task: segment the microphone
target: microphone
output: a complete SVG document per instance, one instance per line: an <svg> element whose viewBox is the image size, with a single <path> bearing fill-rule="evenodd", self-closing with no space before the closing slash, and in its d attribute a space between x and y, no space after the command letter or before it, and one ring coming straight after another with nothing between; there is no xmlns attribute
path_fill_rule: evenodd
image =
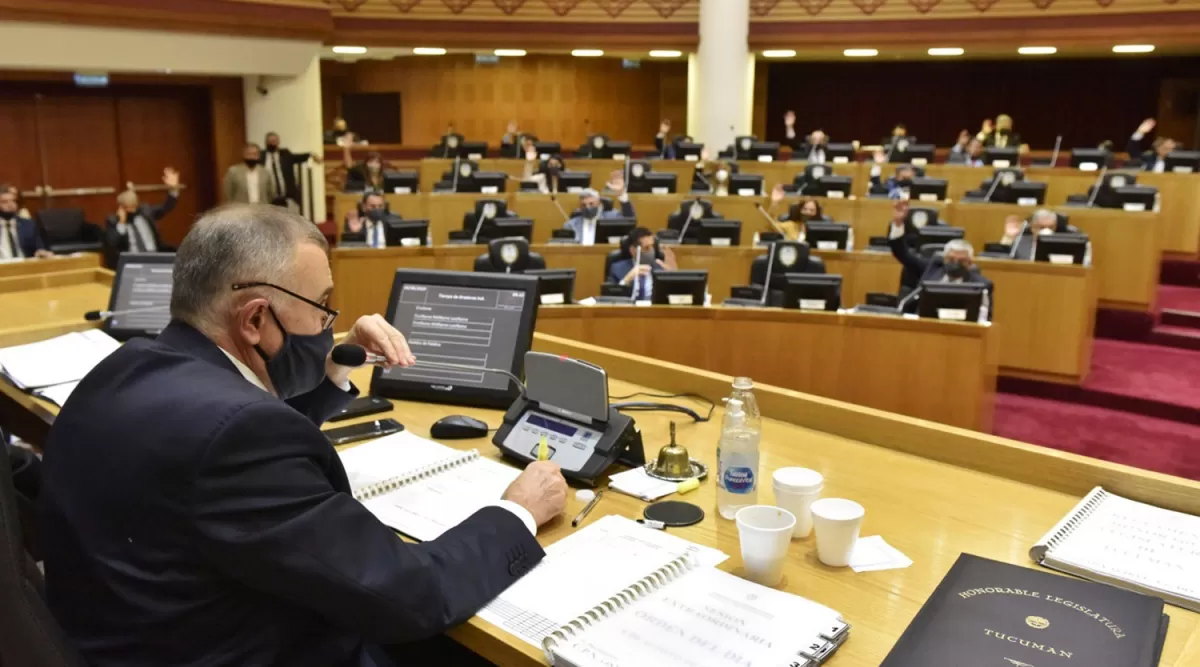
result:
<svg viewBox="0 0 1200 667"><path fill-rule="evenodd" d="M774 230L786 239L786 233L779 223L770 215L765 210L761 203L755 203L756 210L768 221Z"/></svg>
<svg viewBox="0 0 1200 667"><path fill-rule="evenodd" d="M350 367L355 367L367 364L379 366L387 365L386 357L368 352L361 346L349 344L339 344L332 349L331 358L335 364ZM411 368L439 368L471 371L476 372L480 371L505 375L517 385L523 397L526 392L525 385L517 376L509 371L502 369L424 361L418 360Z"/></svg>
<svg viewBox="0 0 1200 667"><path fill-rule="evenodd" d="M641 278L640 274L634 277L632 286L631 284L631 300L636 304L638 291L640 286L639 283ZM637 269L640 265L640 259L642 252L641 244L638 244L634 258L634 268Z"/></svg>
<svg viewBox="0 0 1200 667"><path fill-rule="evenodd" d="M898 313L903 314L903 309L907 302L914 298L924 289L924 285L922 284L915 289L902 299L899 301L896 309Z"/></svg>
<svg viewBox="0 0 1200 667"><path fill-rule="evenodd" d="M1009 257L1010 259L1014 258L1018 249L1020 241L1029 225L1029 221L1024 219L1021 229L1013 240L1012 248L1009 253Z"/></svg>
<svg viewBox="0 0 1200 667"><path fill-rule="evenodd" d="M1049 166L1052 168L1056 166L1057 160L1061 145L1062 139L1062 135L1057 135L1056 141Z"/></svg>
<svg viewBox="0 0 1200 667"><path fill-rule="evenodd" d="M1001 180L1001 178L994 171L992 180L993 182L988 191L985 197L985 202L990 203L991 199Z"/></svg>
<svg viewBox="0 0 1200 667"><path fill-rule="evenodd" d="M169 309L170 305L162 305L150 307L112 311L102 311L98 310L94 311L89 311L84 314L85 321L106 321L114 316L147 312L160 311Z"/></svg>
<svg viewBox="0 0 1200 667"><path fill-rule="evenodd" d="M1092 208L1100 190L1104 178L1108 168L1107 163L1102 167L1101 171L1092 187L1092 192L1087 203L1087 208Z"/></svg>
<svg viewBox="0 0 1200 667"><path fill-rule="evenodd" d="M686 236L687 231L693 219L690 205L688 215L688 216L684 224L681 229L679 239L679 243L682 245Z"/></svg>
<svg viewBox="0 0 1200 667"><path fill-rule="evenodd" d="M776 243L772 242L769 247L768 263L765 282L764 283L761 298L761 306L766 307L768 302L769 288L772 275L773 265L775 254Z"/></svg>

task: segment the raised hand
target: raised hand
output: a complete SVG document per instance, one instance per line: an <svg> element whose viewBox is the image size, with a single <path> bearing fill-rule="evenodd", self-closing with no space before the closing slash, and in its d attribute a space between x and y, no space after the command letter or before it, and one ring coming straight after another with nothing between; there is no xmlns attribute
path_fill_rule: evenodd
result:
<svg viewBox="0 0 1200 667"><path fill-rule="evenodd" d="M659 129L659 133L665 135L670 131L671 127L671 121L668 119L664 119L660 124Z"/></svg>
<svg viewBox="0 0 1200 667"><path fill-rule="evenodd" d="M1005 220L1004 237L1008 239L1015 239L1020 233L1023 225L1019 217L1015 216L1010 216Z"/></svg>
<svg viewBox="0 0 1200 667"><path fill-rule="evenodd" d="M1153 118L1148 118L1141 123L1138 128L1137 131L1138 134L1144 135L1152 131L1156 126L1156 120Z"/></svg>
<svg viewBox="0 0 1200 667"><path fill-rule="evenodd" d="M981 131L985 134L991 133L994 129L994 125L992 119L988 118L983 120L982 125Z"/></svg>
<svg viewBox="0 0 1200 667"><path fill-rule="evenodd" d="M770 197L771 204L774 205L778 203L784 199L786 194L782 184L776 184L772 189Z"/></svg>
<svg viewBox="0 0 1200 667"><path fill-rule="evenodd" d="M171 167L164 167L162 179L164 184L171 190L176 190L179 188L180 178L178 171Z"/></svg>
<svg viewBox="0 0 1200 667"><path fill-rule="evenodd" d="M796 117L794 111L788 110L784 115L784 122L787 127L793 127L795 123Z"/></svg>
<svg viewBox="0 0 1200 667"><path fill-rule="evenodd" d="M875 164L882 165L887 162L887 154L882 149L878 149L874 152L873 159Z"/></svg>

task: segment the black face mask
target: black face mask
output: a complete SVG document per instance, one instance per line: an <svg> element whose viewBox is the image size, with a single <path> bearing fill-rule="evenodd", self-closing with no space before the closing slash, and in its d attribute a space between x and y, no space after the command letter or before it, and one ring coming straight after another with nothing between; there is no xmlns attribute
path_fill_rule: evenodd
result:
<svg viewBox="0 0 1200 667"><path fill-rule="evenodd" d="M270 145L268 144L265 149L269 152L275 152L279 149L277 145Z"/></svg>
<svg viewBox="0 0 1200 667"><path fill-rule="evenodd" d="M248 168L253 169L258 165L258 160L254 159L244 159L244 162Z"/></svg>
<svg viewBox="0 0 1200 667"><path fill-rule="evenodd" d="M969 274L969 268L964 264L955 260L948 260L944 262L944 267L947 275L952 279L965 279Z"/></svg>
<svg viewBox="0 0 1200 667"><path fill-rule="evenodd" d="M563 169L558 165L548 165L546 169L546 173L551 176L558 176Z"/></svg>
<svg viewBox="0 0 1200 667"><path fill-rule="evenodd" d="M256 344L255 349L266 364L266 370L279 398L285 400L312 391L322 383L326 375L325 362L334 345L333 333L331 327L313 335L300 335L287 332L282 325L272 309L268 307L272 317L283 334L284 339L279 351L271 358Z"/></svg>
<svg viewBox="0 0 1200 667"><path fill-rule="evenodd" d="M895 179L896 187L901 188L909 188L912 184L912 180L907 178L900 179Z"/></svg>
<svg viewBox="0 0 1200 667"><path fill-rule="evenodd" d="M16 216L16 211L0 211L0 219L7 220L13 220Z"/></svg>
<svg viewBox="0 0 1200 667"><path fill-rule="evenodd" d="M383 221L386 215L386 211L379 209L372 209L367 211L366 212L366 217L374 222L379 222Z"/></svg>

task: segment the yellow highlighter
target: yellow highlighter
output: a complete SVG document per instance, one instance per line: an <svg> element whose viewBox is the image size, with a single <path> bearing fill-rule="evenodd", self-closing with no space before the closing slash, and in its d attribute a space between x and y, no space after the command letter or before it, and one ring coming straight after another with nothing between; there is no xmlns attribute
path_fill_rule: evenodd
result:
<svg viewBox="0 0 1200 667"><path fill-rule="evenodd" d="M542 436L539 443L537 460L542 461L549 460L550 456L548 441L546 436Z"/></svg>

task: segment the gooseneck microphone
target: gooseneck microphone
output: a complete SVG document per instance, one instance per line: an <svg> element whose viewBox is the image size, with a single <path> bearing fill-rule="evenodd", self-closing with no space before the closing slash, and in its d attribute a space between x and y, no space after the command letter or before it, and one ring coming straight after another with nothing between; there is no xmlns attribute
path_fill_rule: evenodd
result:
<svg viewBox="0 0 1200 667"><path fill-rule="evenodd" d="M769 222L773 229L785 239L786 239L786 232L776 220L764 208L761 203L755 203L756 210Z"/></svg>
<svg viewBox="0 0 1200 667"><path fill-rule="evenodd" d="M361 346L350 344L339 344L334 347L331 353L331 360L337 365L349 367L358 367L363 365L388 366L386 357L369 352ZM526 391L525 385L515 374L503 369L491 368L423 361L419 360L409 368L450 369L494 373L504 375L516 384L523 397Z"/></svg>
<svg viewBox="0 0 1200 667"><path fill-rule="evenodd" d="M159 306L111 311L103 310L89 311L84 314L84 319L88 321L106 321L114 316L167 310L170 305L161 305Z"/></svg>
<svg viewBox="0 0 1200 667"><path fill-rule="evenodd" d="M992 184L986 194L985 198L985 202L990 203L995 191L999 184L1001 179L999 175L994 172L993 175Z"/></svg>

